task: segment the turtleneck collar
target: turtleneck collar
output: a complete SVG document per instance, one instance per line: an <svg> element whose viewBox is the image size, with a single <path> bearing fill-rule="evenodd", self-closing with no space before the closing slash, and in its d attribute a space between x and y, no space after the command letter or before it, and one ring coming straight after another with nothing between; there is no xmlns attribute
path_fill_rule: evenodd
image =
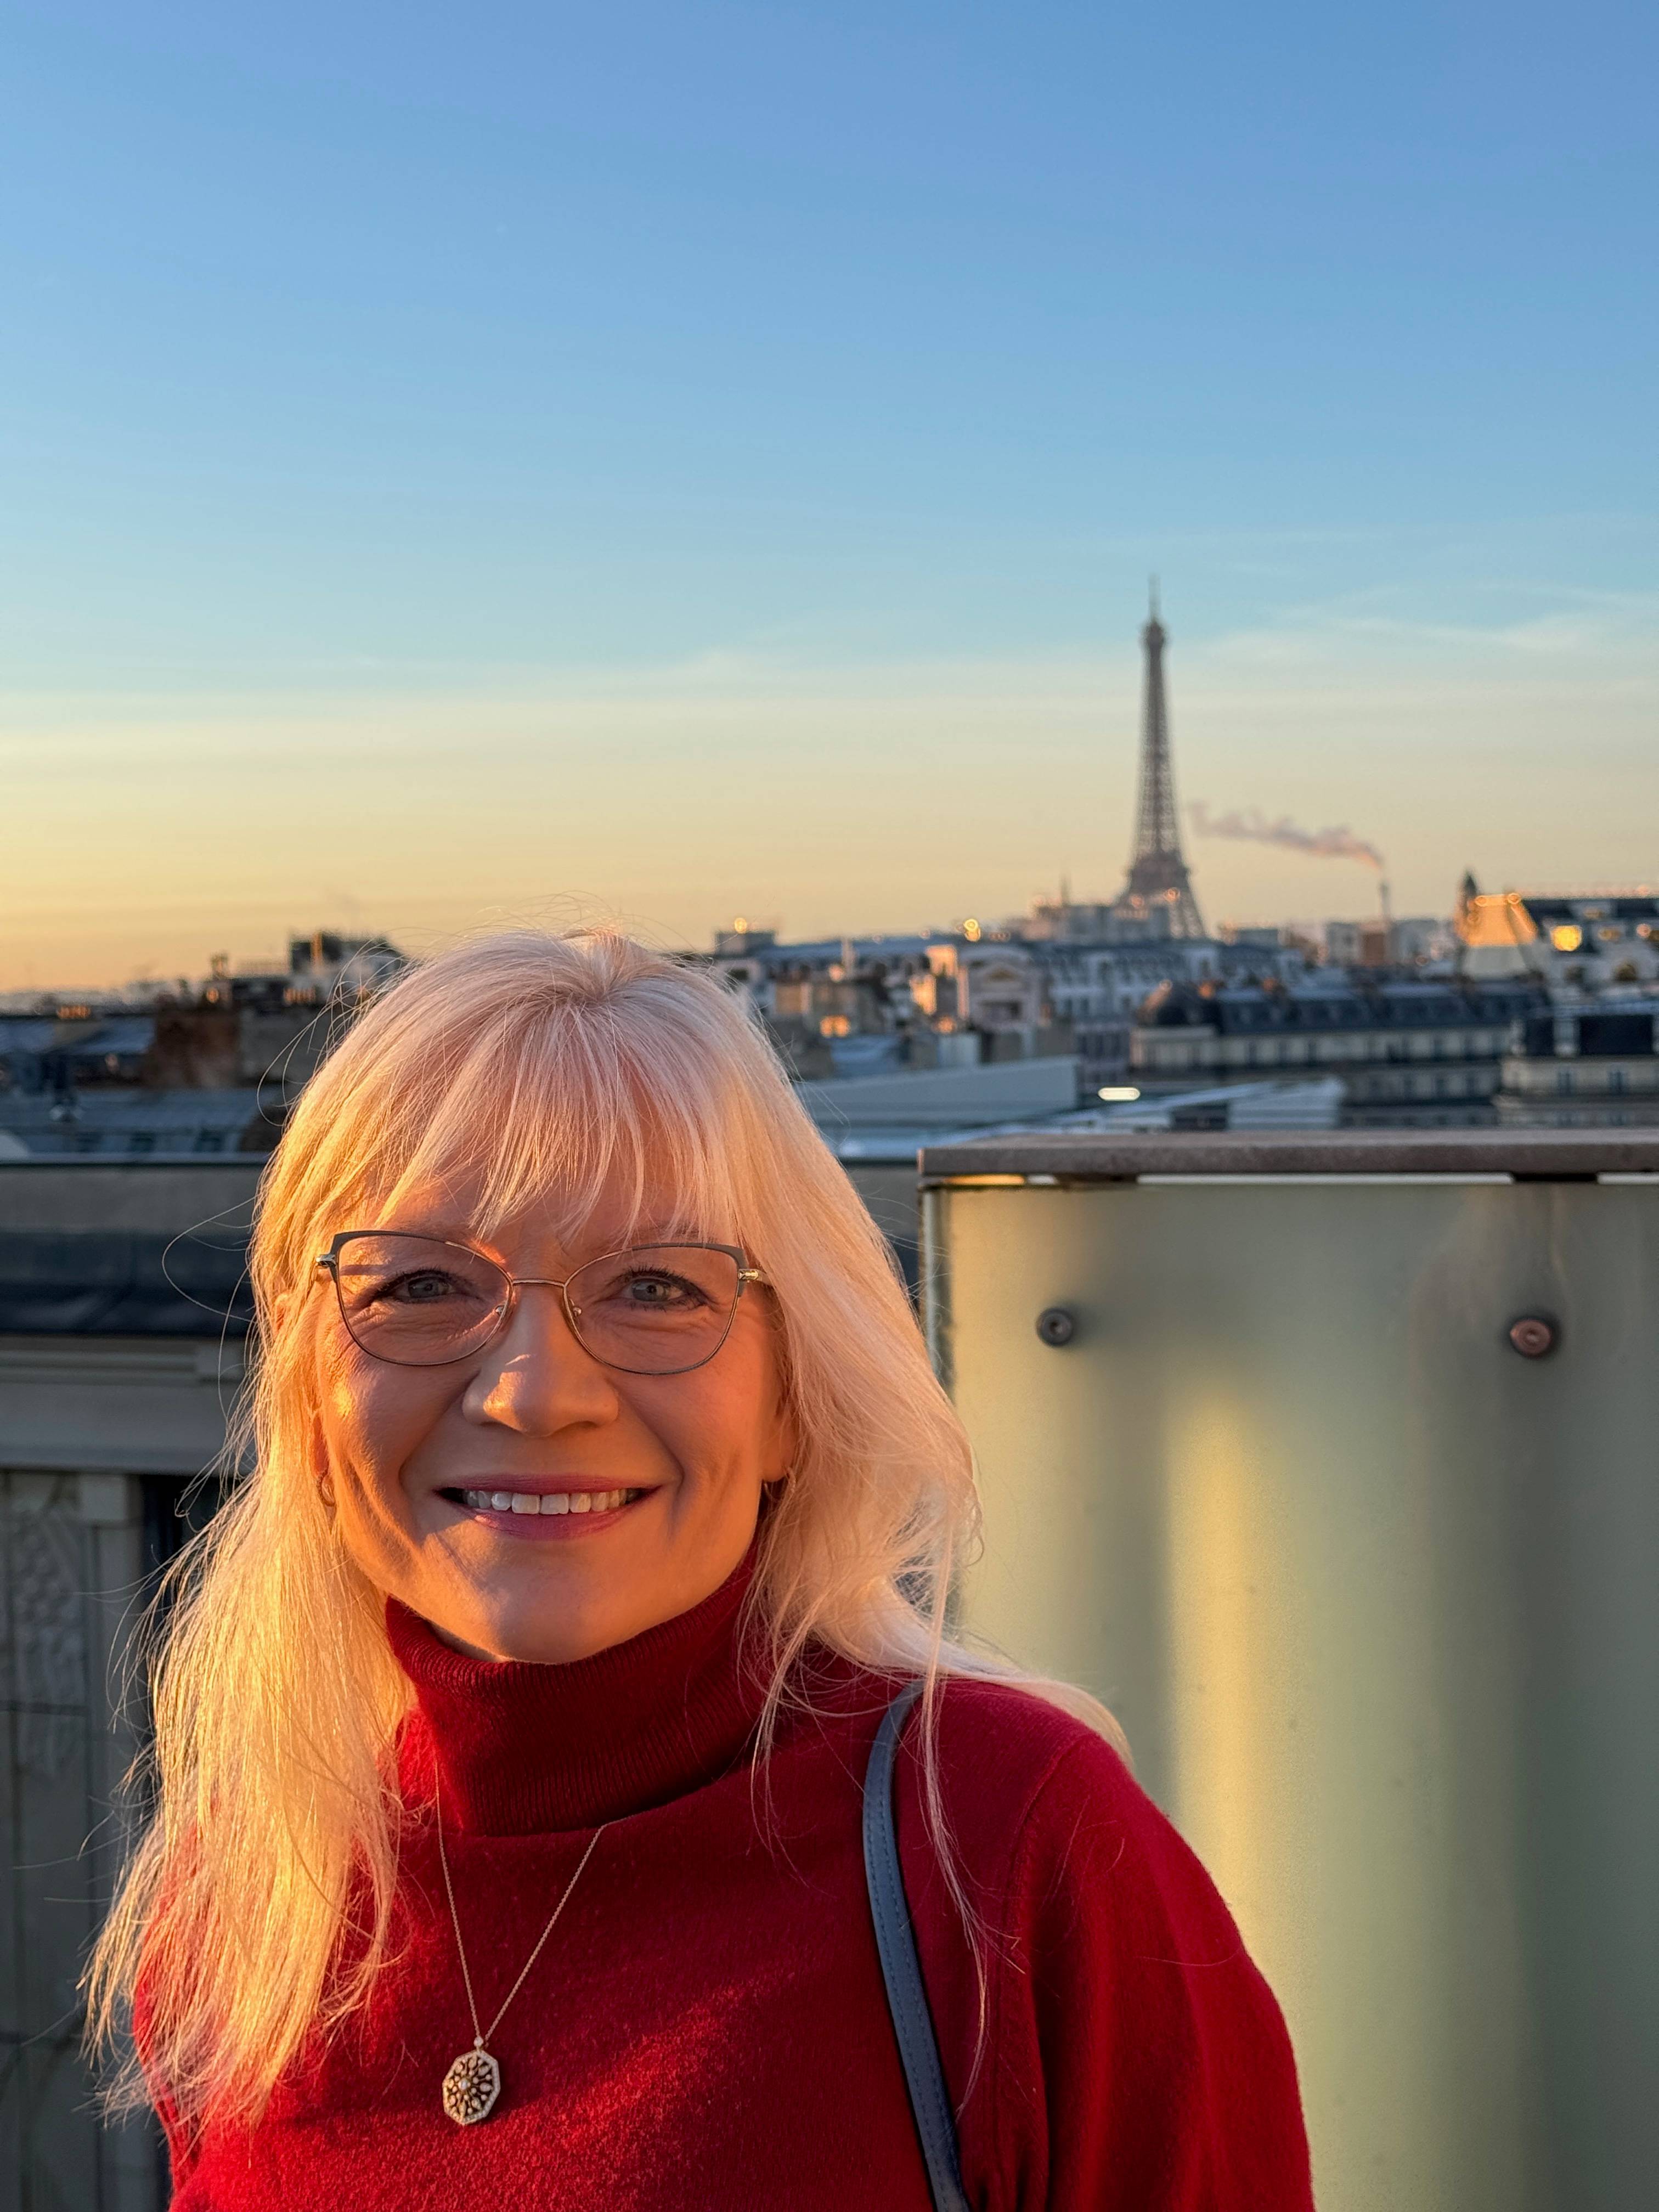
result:
<svg viewBox="0 0 1659 2212"><path fill-rule="evenodd" d="M395 1600L387 1601L387 1629L393 1652L413 1684L418 1703L402 1738L399 1773L406 1795L430 1799L434 1770L441 1785L446 1825L486 1834L528 1834L583 1827L666 1802L718 1777L739 1757L762 1708L764 1683L738 1647L738 1617L753 1572L753 1551L726 1583L692 1610L589 1658L564 1665L483 1662L458 1652L441 1640L426 1621Z"/></svg>

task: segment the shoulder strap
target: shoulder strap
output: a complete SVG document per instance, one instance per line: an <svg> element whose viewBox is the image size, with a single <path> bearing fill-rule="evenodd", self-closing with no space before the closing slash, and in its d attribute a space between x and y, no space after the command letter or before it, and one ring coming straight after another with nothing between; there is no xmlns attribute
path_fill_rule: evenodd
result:
<svg viewBox="0 0 1659 2212"><path fill-rule="evenodd" d="M863 1844L868 1893L888 2000L936 2212L969 2212L961 2182L956 2132L904 1890L895 1823L894 1769L900 1734L923 1686L918 1680L901 1689L883 1718L869 1761L863 1795Z"/></svg>

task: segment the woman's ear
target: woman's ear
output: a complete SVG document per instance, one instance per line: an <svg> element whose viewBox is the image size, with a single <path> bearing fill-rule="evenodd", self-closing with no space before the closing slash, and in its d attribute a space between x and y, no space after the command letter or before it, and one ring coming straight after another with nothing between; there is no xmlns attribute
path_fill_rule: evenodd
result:
<svg viewBox="0 0 1659 2212"><path fill-rule="evenodd" d="M773 1394L766 1452L769 1471L762 1479L768 1488L780 1486L793 1474L801 1448L799 1417L790 1382L781 1317L773 1296L768 1297L771 1358L771 1388Z"/></svg>
<svg viewBox="0 0 1659 2212"><path fill-rule="evenodd" d="M780 1377L778 1405L775 1411L769 1456L775 1470L763 1478L769 1486L783 1484L793 1475L801 1447L799 1425L791 1394Z"/></svg>
<svg viewBox="0 0 1659 2212"><path fill-rule="evenodd" d="M336 1500L332 1480L332 1472L319 1414L313 1413L308 1428L308 1448L309 1472L325 1510L332 1522L336 1510Z"/></svg>

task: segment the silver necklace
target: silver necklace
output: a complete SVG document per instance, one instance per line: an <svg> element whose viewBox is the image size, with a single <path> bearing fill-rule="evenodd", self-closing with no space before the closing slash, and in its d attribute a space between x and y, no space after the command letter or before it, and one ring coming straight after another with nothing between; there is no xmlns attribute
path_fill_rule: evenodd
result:
<svg viewBox="0 0 1659 2212"><path fill-rule="evenodd" d="M473 2048L456 2057L447 2072L441 2089L444 2112L459 2126L471 2126L487 2118L498 2100L502 2087L500 2063L487 2047L549 1939L608 1823L597 1827L578 1865L524 1966L488 2027L482 2029L464 1946L443 1836L441 1796L434 1777L434 1805L441 1866L475 2036Z"/></svg>

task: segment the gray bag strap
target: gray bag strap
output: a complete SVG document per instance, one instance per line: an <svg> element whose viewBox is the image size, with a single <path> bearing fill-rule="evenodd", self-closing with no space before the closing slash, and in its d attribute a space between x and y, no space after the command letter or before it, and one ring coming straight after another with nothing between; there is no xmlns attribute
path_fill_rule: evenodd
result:
<svg viewBox="0 0 1659 2212"><path fill-rule="evenodd" d="M894 1784L895 1758L903 1725L924 1686L919 1680L908 1684L891 1702L879 1727L866 1772L863 1809L863 1844L868 1893L886 1991L935 2212L969 2212L961 2182L956 2130L920 1965L903 1882L896 1831Z"/></svg>

